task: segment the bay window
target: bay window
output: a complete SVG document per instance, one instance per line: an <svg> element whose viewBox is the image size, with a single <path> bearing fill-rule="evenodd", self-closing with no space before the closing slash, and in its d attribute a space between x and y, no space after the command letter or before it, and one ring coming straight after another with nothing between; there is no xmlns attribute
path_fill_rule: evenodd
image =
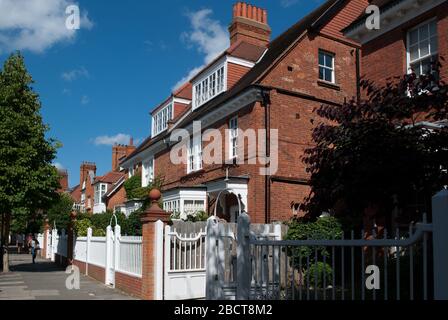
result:
<svg viewBox="0 0 448 320"><path fill-rule="evenodd" d="M94 204L96 205L101 204L103 203L102 199L106 193L107 191L107 184L106 184L99 183L95 185L94 194Z"/></svg>

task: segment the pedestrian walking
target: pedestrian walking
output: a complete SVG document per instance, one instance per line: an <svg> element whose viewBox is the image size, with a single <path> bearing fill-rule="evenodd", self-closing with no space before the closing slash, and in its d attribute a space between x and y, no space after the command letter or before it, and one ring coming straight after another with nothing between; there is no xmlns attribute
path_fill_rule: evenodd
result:
<svg viewBox="0 0 448 320"><path fill-rule="evenodd" d="M32 258L32 263L35 264L35 260L37 255L37 253L39 249L39 243L34 234L30 243L31 252Z"/></svg>

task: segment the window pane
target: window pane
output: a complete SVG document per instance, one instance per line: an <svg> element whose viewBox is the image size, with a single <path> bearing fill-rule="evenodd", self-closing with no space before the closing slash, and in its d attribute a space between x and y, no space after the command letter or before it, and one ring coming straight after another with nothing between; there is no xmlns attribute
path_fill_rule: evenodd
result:
<svg viewBox="0 0 448 320"><path fill-rule="evenodd" d="M418 41L418 30L414 30L410 32L410 45L413 45L417 43Z"/></svg>
<svg viewBox="0 0 448 320"><path fill-rule="evenodd" d="M324 68L320 67L319 68L319 79L324 80Z"/></svg>
<svg viewBox="0 0 448 320"><path fill-rule="evenodd" d="M438 50L438 40L437 36L434 37L432 37L430 42L431 50L430 48L431 52L432 53L436 53Z"/></svg>
<svg viewBox="0 0 448 320"><path fill-rule="evenodd" d="M427 59L426 59L421 62L422 74L424 74L425 75L430 73L431 67L431 59L429 58Z"/></svg>
<svg viewBox="0 0 448 320"><path fill-rule="evenodd" d="M413 72L415 72L418 77L421 73L420 68L420 62L416 62L418 63L414 63L410 65L411 68Z"/></svg>
<svg viewBox="0 0 448 320"><path fill-rule="evenodd" d="M322 66L325 64L325 59L324 54L320 52L319 55L319 65L323 65Z"/></svg>
<svg viewBox="0 0 448 320"><path fill-rule="evenodd" d="M331 55L326 55L325 63L326 63L325 65L330 68L333 68L333 56Z"/></svg>
<svg viewBox="0 0 448 320"><path fill-rule="evenodd" d="M429 40L425 40L420 43L420 57L422 57L426 56L430 53L429 50Z"/></svg>
<svg viewBox="0 0 448 320"><path fill-rule="evenodd" d="M420 26L419 31L420 41L427 39L429 36L429 26L427 25L425 25L421 27Z"/></svg>
<svg viewBox="0 0 448 320"><path fill-rule="evenodd" d="M430 35L433 36L437 34L437 21L432 21L430 24Z"/></svg>
<svg viewBox="0 0 448 320"><path fill-rule="evenodd" d="M332 82L333 78L332 80L332 71L330 69L326 69L324 70L325 74L325 80L331 82Z"/></svg>
<svg viewBox="0 0 448 320"><path fill-rule="evenodd" d="M410 47L410 60L413 61L419 58L418 44L414 46Z"/></svg>

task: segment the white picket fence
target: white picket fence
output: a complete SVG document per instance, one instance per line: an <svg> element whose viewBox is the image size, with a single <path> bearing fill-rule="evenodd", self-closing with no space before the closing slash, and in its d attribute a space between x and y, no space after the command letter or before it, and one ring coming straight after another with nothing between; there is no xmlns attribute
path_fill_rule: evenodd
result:
<svg viewBox="0 0 448 320"><path fill-rule="evenodd" d="M86 265L86 272L88 275L88 265L94 265L105 269L105 282L109 285L115 286L115 272L119 272L125 274L136 277L142 277L142 237L137 236L133 237L121 236L120 226L116 225L113 232L111 226L108 227L106 237L92 237L92 228L88 228L87 237L76 237L74 243L74 260L85 263Z"/></svg>

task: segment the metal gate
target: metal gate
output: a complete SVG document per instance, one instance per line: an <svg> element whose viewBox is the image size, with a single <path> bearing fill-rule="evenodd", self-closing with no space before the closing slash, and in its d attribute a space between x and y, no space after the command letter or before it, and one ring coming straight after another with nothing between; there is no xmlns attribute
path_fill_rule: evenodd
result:
<svg viewBox="0 0 448 320"><path fill-rule="evenodd" d="M239 217L236 233L214 219L209 219L207 239L207 300L229 299L248 300L353 300L443 300L448 299L448 252L445 247L448 242L448 191L444 190L433 198L432 223L427 222L425 215L421 223L411 224L408 230L399 230L389 233L385 231L380 235L373 235L373 239L365 241L363 230L357 234L350 232L348 238L297 240L262 239L253 232L249 216L244 212ZM234 263L225 258L228 251L225 246L225 238L232 240L236 245L236 271L231 279L226 276L226 271L233 268Z"/></svg>
<svg viewBox="0 0 448 320"><path fill-rule="evenodd" d="M165 226L165 264L164 271L164 300L178 300L201 299L205 298L206 274L206 251L205 247L206 227L205 223L176 222L174 226Z"/></svg>

